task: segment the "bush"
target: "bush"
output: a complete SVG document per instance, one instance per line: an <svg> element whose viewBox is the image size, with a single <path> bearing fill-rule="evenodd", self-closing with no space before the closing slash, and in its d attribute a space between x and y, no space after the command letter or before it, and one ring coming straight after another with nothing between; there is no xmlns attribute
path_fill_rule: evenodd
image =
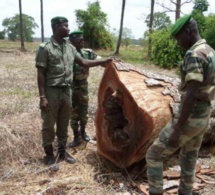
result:
<svg viewBox="0 0 215 195"><path fill-rule="evenodd" d="M166 29L158 30L154 32L153 32L151 36L152 40L152 59L155 64L161 67L165 68L170 69L177 65L182 59L182 55L183 57L184 53L180 47L177 44L176 40L172 39L171 36L170 32L170 28Z"/></svg>
<svg viewBox="0 0 215 195"><path fill-rule="evenodd" d="M215 14L212 14L207 17L206 18L206 27L207 27L203 33L203 36L206 40L209 45L214 49L215 49L215 33L214 35L215 29Z"/></svg>

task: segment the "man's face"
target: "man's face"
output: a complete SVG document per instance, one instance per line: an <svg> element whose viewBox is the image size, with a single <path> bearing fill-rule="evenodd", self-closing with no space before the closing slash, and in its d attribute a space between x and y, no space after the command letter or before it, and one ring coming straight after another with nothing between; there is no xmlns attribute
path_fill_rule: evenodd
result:
<svg viewBox="0 0 215 195"><path fill-rule="evenodd" d="M83 35L81 35L77 37L71 41L72 44L75 48L76 46L77 51L78 49L82 49L84 46L84 40Z"/></svg>
<svg viewBox="0 0 215 195"><path fill-rule="evenodd" d="M185 50L189 49L191 45L190 46L191 36L190 36L191 34L189 29L182 29L181 32L180 32L175 36L175 40L176 39L178 44L181 48Z"/></svg>
<svg viewBox="0 0 215 195"><path fill-rule="evenodd" d="M58 24L58 29L57 27L58 33L59 35L63 37L67 37L69 33L70 30L68 26L68 22L63 22L65 23Z"/></svg>

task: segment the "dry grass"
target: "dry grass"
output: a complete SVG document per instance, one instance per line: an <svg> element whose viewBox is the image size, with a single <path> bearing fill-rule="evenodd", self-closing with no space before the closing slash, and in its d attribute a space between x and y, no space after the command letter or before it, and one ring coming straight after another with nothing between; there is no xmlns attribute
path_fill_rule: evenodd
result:
<svg viewBox="0 0 215 195"><path fill-rule="evenodd" d="M6 52L0 52L1 65L0 68L0 84L1 88L0 93L1 98L0 107L0 156L0 194L91 194L114 194L118 187L116 177L126 179L118 169L97 154L96 149L96 142L89 143L85 149L81 148L76 150L68 149L68 152L77 159L77 163L70 165L65 162L59 162L60 170L56 172L43 165L42 159L44 154L41 145L41 138L40 129L41 125L40 112L38 108L39 101L38 96L36 78L36 69L34 66L34 61L35 53L31 52L23 53L16 51L18 50L10 51L6 50ZM104 70L103 68L92 68L90 79L90 107L89 109L90 117L87 128L90 137L95 137L95 130L93 118L96 110L98 85ZM72 141L72 132L69 127L69 137L68 141Z"/></svg>
<svg viewBox="0 0 215 195"><path fill-rule="evenodd" d="M144 177L139 178L134 181L131 176L125 170L121 170L114 166L109 162L99 156L96 151L96 142L90 142L85 149L83 146L76 150L68 149L68 152L76 158L77 162L72 165L62 162L59 163L60 171L55 171L43 165L42 160L44 154L41 145L41 138L40 129L41 125L40 112L38 108L39 101L38 96L36 78L36 70L34 66L34 62L35 52L24 53L18 52L0 52L1 65L0 66L0 87L1 85L0 95L1 99L0 104L0 163L0 195L8 195L12 194L21 195L25 194L50 195L78 194L77 195L123 194L124 191L128 194L143 194L137 187L138 183L143 183ZM95 136L95 128L93 119L96 111L98 86L103 73L104 68L92 68L89 80L90 102L89 112L90 118L88 123L87 130L91 138ZM157 72L159 69L151 65L146 68ZM72 132L69 127L69 143L72 139ZM174 72L164 71L163 74L173 74Z"/></svg>

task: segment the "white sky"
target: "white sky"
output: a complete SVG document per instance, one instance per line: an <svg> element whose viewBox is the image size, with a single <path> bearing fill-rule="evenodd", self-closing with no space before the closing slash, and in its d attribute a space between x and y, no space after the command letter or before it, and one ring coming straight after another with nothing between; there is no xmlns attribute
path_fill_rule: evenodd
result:
<svg viewBox="0 0 215 195"><path fill-rule="evenodd" d="M77 29L76 23L76 19L74 11L78 9L87 9L87 2L94 2L97 0L43 0L44 18L44 31L45 37L50 37L52 34L50 23L51 18L58 16L66 16L69 20L69 27L71 31ZM124 19L124 27L130 28L135 38L139 38L143 37L144 32L147 28L145 23L141 16L143 15L147 16L150 12L150 6L151 0L126 0L126 3ZM121 8L122 0L100 0L101 10L106 13L108 18L108 22L110 26L110 30L113 31L113 28L119 29L120 23L121 12ZM22 0L22 11L23 13L33 17L39 28L35 29L35 37L41 37L40 20L40 0ZM3 30L2 23L3 19L7 17L13 17L14 15L19 13L19 7L18 0L0 0L0 8L1 12L0 17L0 31ZM187 4L181 8L184 14L187 14L191 12L193 4ZM215 6L215 0L208 0L210 5L209 9L207 13L215 13L215 10L211 9ZM161 7L155 4L155 12L162 11ZM174 21L174 13L167 13L171 18L172 21ZM168 7L168 0L160 0L160 2L165 2Z"/></svg>

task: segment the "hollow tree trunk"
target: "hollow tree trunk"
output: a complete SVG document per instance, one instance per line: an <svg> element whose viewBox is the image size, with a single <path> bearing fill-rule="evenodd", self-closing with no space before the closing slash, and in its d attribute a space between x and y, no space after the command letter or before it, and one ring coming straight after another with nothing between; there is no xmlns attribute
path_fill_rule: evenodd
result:
<svg viewBox="0 0 215 195"><path fill-rule="evenodd" d="M96 114L95 122L97 139L97 145L98 153L119 167L124 168L128 167L144 159L147 150L154 140L157 138L160 131L178 110L178 106L180 103L180 96L177 89L180 82L180 79L153 74L149 72L144 72L120 61L115 61L114 63L106 68L99 87L98 98L98 108Z"/></svg>
<svg viewBox="0 0 215 195"><path fill-rule="evenodd" d="M114 64L107 67L100 84L98 97L98 109L96 115L95 121L97 137L98 152L103 156L111 161L119 167L127 167L144 158L148 148L157 136L159 132L166 124L172 116L170 104L175 102L173 96L177 99L178 93L174 94L176 84L178 84L177 79L163 78L159 77L159 76L151 75L127 66L124 63L115 61ZM163 95L162 93L171 94L172 92L172 95Z"/></svg>

